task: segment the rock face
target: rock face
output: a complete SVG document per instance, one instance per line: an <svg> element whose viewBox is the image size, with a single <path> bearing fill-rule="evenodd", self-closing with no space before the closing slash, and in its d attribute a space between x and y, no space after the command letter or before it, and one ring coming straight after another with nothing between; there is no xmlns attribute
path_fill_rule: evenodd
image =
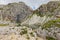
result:
<svg viewBox="0 0 60 40"><path fill-rule="evenodd" d="M26 5L24 4L26 3L20 2L18 3L9 3L9 4L4 6L2 9L2 15L3 19L8 19L12 21L18 22L22 22L28 18L26 17L30 17L28 16L32 15L32 9Z"/></svg>
<svg viewBox="0 0 60 40"><path fill-rule="evenodd" d="M47 15L53 15L58 14L54 12L58 10L55 9L59 9L60 5L60 1L51 1L46 4L41 5L37 10L34 11L37 11L40 15L44 15L42 16Z"/></svg>

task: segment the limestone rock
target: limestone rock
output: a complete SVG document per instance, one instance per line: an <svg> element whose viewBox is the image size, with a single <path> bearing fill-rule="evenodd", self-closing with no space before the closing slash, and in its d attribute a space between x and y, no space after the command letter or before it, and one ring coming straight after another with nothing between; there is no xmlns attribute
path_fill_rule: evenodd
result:
<svg viewBox="0 0 60 40"><path fill-rule="evenodd" d="M6 18L12 21L18 22L22 22L28 18L28 17L32 15L32 9L24 3L22 2L18 2L20 3L9 3L9 4L4 6L2 12L3 19L7 19Z"/></svg>

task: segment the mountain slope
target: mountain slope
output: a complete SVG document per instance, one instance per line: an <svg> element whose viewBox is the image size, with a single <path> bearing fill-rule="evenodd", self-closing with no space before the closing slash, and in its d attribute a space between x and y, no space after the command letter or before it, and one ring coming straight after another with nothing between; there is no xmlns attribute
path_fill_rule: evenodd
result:
<svg viewBox="0 0 60 40"><path fill-rule="evenodd" d="M60 5L60 1L51 1L46 4L41 5L39 8L34 11L34 12L38 14L38 12L40 16L44 16L45 15L49 16L53 16L57 14L58 13L53 13L56 11L54 10L58 11L55 9L59 9Z"/></svg>
<svg viewBox="0 0 60 40"><path fill-rule="evenodd" d="M18 22L22 22L27 19L31 14L32 16L32 9L24 3L22 2L18 2L20 3L9 3L9 4L4 6L2 9L3 9L2 12L2 16L4 20L6 19L7 20L14 21L18 23Z"/></svg>

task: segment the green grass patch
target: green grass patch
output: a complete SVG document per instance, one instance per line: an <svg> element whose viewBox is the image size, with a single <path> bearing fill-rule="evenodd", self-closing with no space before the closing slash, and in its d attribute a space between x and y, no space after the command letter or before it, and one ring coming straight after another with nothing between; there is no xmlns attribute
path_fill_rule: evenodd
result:
<svg viewBox="0 0 60 40"><path fill-rule="evenodd" d="M32 31L30 34L33 38L34 36L33 32Z"/></svg>
<svg viewBox="0 0 60 40"><path fill-rule="evenodd" d="M57 20L51 20L47 22L42 26L45 28L49 28L54 25L55 26L60 28L60 24L57 23L60 23L60 19L55 19Z"/></svg>
<svg viewBox="0 0 60 40"><path fill-rule="evenodd" d="M8 26L10 24L0 24L0 26Z"/></svg>
<svg viewBox="0 0 60 40"><path fill-rule="evenodd" d="M0 8L0 10L3 10L3 8Z"/></svg>
<svg viewBox="0 0 60 40"><path fill-rule="evenodd" d="M47 40L57 40L51 37L46 37Z"/></svg>
<svg viewBox="0 0 60 40"><path fill-rule="evenodd" d="M27 34L27 29L26 28L24 29L20 29L23 30L19 33L22 34L20 35Z"/></svg>

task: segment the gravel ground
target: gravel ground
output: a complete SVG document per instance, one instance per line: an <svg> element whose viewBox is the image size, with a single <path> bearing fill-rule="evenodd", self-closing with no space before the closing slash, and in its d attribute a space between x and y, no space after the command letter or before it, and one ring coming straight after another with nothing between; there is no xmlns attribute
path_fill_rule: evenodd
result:
<svg viewBox="0 0 60 40"><path fill-rule="evenodd" d="M29 40L25 37L20 35L16 35L12 34L10 35L0 35L0 40ZM42 40L44 39L38 37L37 40ZM36 40L35 38L30 38L32 39L28 39L31 40Z"/></svg>
<svg viewBox="0 0 60 40"><path fill-rule="evenodd" d="M41 26L40 28L37 29L35 33L32 29L24 26L20 26L20 27L8 27L7 25L6 27L0 27L0 40L24 40L24 39L27 40L27 37L29 37L30 40L36 40L37 39L40 40L40 39L43 40L44 39L45 40L46 39L46 36L49 36L57 39L57 40L60 40L60 28L57 27L52 27L47 29L47 30L44 29L42 30ZM21 32L23 32L21 35ZM23 32L24 30L25 32ZM26 31L28 32L26 33ZM30 33L32 33L31 35ZM38 36L40 36L38 37ZM23 35L22 34L23 34Z"/></svg>
<svg viewBox="0 0 60 40"><path fill-rule="evenodd" d="M37 37L36 33L31 29L24 26L25 27L0 27L0 40L43 40L43 38ZM20 34L23 30L27 30L27 33L26 33L22 35ZM34 33L32 34L29 33ZM33 35L34 35L34 36L33 37Z"/></svg>

